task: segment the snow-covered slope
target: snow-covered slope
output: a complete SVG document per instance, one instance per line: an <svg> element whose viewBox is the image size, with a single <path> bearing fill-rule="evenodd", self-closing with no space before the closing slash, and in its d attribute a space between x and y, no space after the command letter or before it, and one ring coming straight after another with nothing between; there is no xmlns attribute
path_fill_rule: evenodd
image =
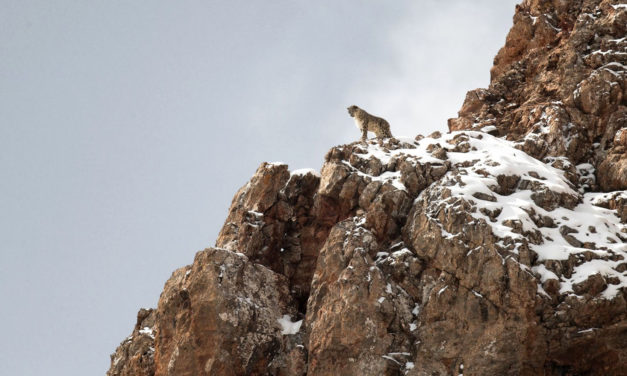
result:
<svg viewBox="0 0 627 376"><path fill-rule="evenodd" d="M464 131L423 138L418 140L404 139L405 147L389 150L372 141L359 157L372 163L371 159L377 159L381 165L390 165L391 161L401 159L418 164L449 165L447 174L436 183L440 198L432 203L433 210L460 210L462 201L469 204L464 208L477 221L482 221L490 227L504 256L517 253L520 246L528 247L536 254L533 265L520 265L527 270L529 266L539 280L539 293L546 294L541 285L549 279L560 281L559 293L574 293L573 285L583 282L596 273L609 282L601 296L607 298L615 297L620 287L627 287L627 224L621 223L617 212L607 209L609 201L627 197L627 192L600 193L596 192L580 193L575 185L578 180L569 181L567 173L573 174L572 166L567 159L548 158L547 164L516 148L517 144L482 132ZM369 175L352 166L355 171L371 181L386 182L399 189L406 190L399 171L386 171L377 176ZM567 273L550 266L557 264L547 261L568 261L572 264ZM442 227L443 236L453 239L458 235L449 233ZM440 159L434 157L433 150L440 150Z"/></svg>

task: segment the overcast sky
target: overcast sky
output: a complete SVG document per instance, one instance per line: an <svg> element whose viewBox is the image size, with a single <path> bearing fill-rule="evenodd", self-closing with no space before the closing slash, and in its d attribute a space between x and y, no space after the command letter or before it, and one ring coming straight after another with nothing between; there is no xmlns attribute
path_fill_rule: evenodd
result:
<svg viewBox="0 0 627 376"><path fill-rule="evenodd" d="M354 141L361 137L345 108L353 103L390 121L393 134L411 136L446 130L446 119L455 116L468 90L487 86L493 57L503 44L514 12L515 0L382 1L352 0L229 1L0 0L0 334L0 375L103 375L109 366L109 355L131 331L139 307L156 307L161 288L174 269L193 262L194 252L213 245L235 191L248 180L262 161L284 161L293 169L321 166L325 152L333 145Z"/></svg>

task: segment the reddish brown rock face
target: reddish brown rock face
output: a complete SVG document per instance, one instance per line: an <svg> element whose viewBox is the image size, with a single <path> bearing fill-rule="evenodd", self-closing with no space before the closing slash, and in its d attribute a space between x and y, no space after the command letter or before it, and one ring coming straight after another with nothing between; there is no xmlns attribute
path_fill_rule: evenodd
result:
<svg viewBox="0 0 627 376"><path fill-rule="evenodd" d="M137 318L137 322L131 335L124 340L117 349L115 353L111 355L111 366L106 376L119 376L153 376L155 372L154 356L155 322L155 310L151 309L141 309L138 313Z"/></svg>
<svg viewBox="0 0 627 376"><path fill-rule="evenodd" d="M411 311L415 305L413 299L377 267L377 255L380 248L374 234L360 225L365 219L356 217L340 223L334 227L320 253L318 267L312 283L312 294L309 299L307 320L309 337L309 375L353 375L362 374L395 375L409 357L414 338L409 328L414 318Z"/></svg>
<svg viewBox="0 0 627 376"><path fill-rule="evenodd" d="M263 266L249 261L246 256L221 249L208 249L198 253L192 266L175 271L165 287L160 299L156 315L159 322L155 344L157 351L155 355L155 375L168 375L224 374L247 375L262 369L272 370L277 357L288 344L283 343L282 328L276 319L285 315L296 317L296 309L290 298L287 279Z"/></svg>
<svg viewBox="0 0 627 376"><path fill-rule="evenodd" d="M627 127L627 84L625 71L627 44L627 11L620 1L603 0L550 1L528 0L517 7L513 26L507 37L505 46L497 53L491 73L491 82L488 89L479 89L469 92L457 118L448 120L450 130L477 129L494 125L497 133L520 143L522 149L540 159L549 156L567 156L573 164L591 163L596 169L597 181L603 191L627 190L627 155L625 145L616 134Z"/></svg>
<svg viewBox="0 0 627 376"><path fill-rule="evenodd" d="M457 118L449 120L450 133L400 141L395 139L338 146L328 151L320 175L312 171L289 171L286 165L262 163L250 181L236 193L215 247L197 253L192 265L176 270L165 285L156 310L140 310L132 335L123 341L112 356L108 375L577 375L626 375L627 351L627 86L625 79L627 60L627 7L616 0L528 0L517 7L512 28L492 67L490 88L469 91Z"/></svg>

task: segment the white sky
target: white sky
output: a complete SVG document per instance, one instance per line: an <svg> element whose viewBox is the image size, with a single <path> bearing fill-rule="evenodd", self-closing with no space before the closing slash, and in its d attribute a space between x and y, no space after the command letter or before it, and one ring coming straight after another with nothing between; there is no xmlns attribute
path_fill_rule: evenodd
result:
<svg viewBox="0 0 627 376"><path fill-rule="evenodd" d="M357 140L360 136L345 108L353 103L389 120L394 134L411 136L446 130L446 119L455 116L468 90L487 86L493 57L503 44L514 12L515 0L340 1L146 1L96 0L90 1L0 0L0 302L0 375L82 375L105 374L111 352L130 333L139 307L155 307L164 283L174 269L192 262L195 251L213 245L235 191L246 182L262 161L285 161L294 169L321 166L325 152L333 145Z"/></svg>

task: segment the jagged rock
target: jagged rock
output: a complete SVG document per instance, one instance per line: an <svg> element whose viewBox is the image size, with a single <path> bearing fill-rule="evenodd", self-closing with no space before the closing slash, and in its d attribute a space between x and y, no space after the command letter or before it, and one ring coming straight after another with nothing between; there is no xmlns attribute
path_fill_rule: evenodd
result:
<svg viewBox="0 0 627 376"><path fill-rule="evenodd" d="M507 37L505 46L500 50L495 59L489 88L469 91L456 119L449 119L449 130L479 129L491 126L501 135L519 142L524 151L538 158L549 156L568 156L574 164L589 163L596 168L602 189L609 191L627 188L627 162L621 138L613 137L619 129L625 128L627 121L626 112L627 86L625 66L627 46L626 33L627 10L618 1L602 0L580 0L568 2L527 0L515 9L514 24Z"/></svg>
<svg viewBox="0 0 627 376"><path fill-rule="evenodd" d="M263 266L250 262L246 256L222 249L208 249L197 253L193 265L175 271L164 287L157 312L157 334L155 342L155 375L185 375L218 374L245 375L275 372L282 366L276 360L286 346L283 340L283 329L277 320L285 315L297 317L296 304L290 299L288 279Z"/></svg>
<svg viewBox="0 0 627 376"><path fill-rule="evenodd" d="M584 281L579 283L573 284L573 288L574 292L578 295L588 294L592 296L598 295L601 292L607 288L607 284L605 280L601 274L593 274Z"/></svg>
<svg viewBox="0 0 627 376"><path fill-rule="evenodd" d="M627 358L627 87L625 78L627 59L627 7L616 0L525 0L517 7L512 28L492 67L490 87L469 91L457 118L448 120L451 133L335 146L327 153L320 174L308 169L290 172L285 164L265 162L236 194L215 247L199 252L192 265L175 271L166 284L156 310L141 310L133 333L112 355L109 375L541 375L624 375Z"/></svg>
<svg viewBox="0 0 627 376"><path fill-rule="evenodd" d="M627 155L625 152L626 148L622 148L623 152L621 153L613 153L608 155L602 163L598 166L599 172L598 176L599 183L604 191L612 191L624 189L627 189Z"/></svg>
<svg viewBox="0 0 627 376"><path fill-rule="evenodd" d="M132 334L123 341L117 349L115 353L111 355L111 366L106 376L153 376L155 373L154 354L155 350L155 321L156 311L152 309L142 309L137 313L137 321Z"/></svg>
<svg viewBox="0 0 627 376"><path fill-rule="evenodd" d="M273 164L263 163L258 169L249 183L240 189L234 198L228 216L216 242L216 246L243 253L252 260L288 277L292 282L292 290L296 298L305 303L311 278L316 261L317 251L324 240L330 226L319 222L313 213L313 209L316 205L314 198L320 184L320 176L312 170L301 170L290 174L285 164ZM324 207L328 211L333 211L328 207Z"/></svg>
<svg viewBox="0 0 627 376"><path fill-rule="evenodd" d="M377 267L374 260L380 248L373 233L362 227L365 220L357 218L339 223L333 228L320 254L312 285L312 292L308 304L307 327L309 335L309 358L308 375L361 375L365 374L394 375L404 368L413 343L409 325L413 320L412 312L413 300L392 281L387 281L386 275Z"/></svg>

